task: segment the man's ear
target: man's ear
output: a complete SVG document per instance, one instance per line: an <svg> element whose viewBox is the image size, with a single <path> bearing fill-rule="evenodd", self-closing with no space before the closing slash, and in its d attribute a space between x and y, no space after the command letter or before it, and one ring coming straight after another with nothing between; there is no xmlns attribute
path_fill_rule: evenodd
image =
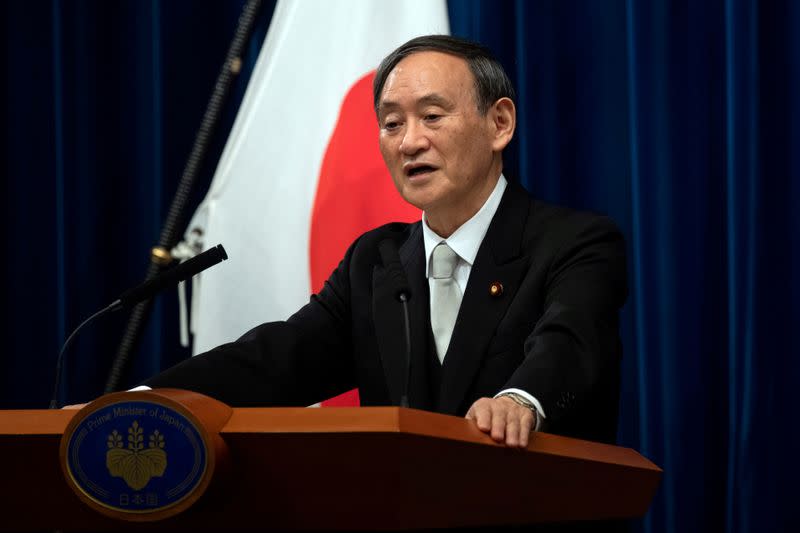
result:
<svg viewBox="0 0 800 533"><path fill-rule="evenodd" d="M487 112L488 119L491 121L492 130L492 150L498 152L502 151L509 143L513 137L516 124L516 109L512 100L506 96L497 100L490 108Z"/></svg>

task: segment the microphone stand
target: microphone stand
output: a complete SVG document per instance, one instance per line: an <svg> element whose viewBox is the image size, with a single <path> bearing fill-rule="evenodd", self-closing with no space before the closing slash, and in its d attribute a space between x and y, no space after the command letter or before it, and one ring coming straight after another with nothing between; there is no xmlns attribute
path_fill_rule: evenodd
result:
<svg viewBox="0 0 800 533"><path fill-rule="evenodd" d="M48 409L58 409L58 394L60 386L64 355L79 331L81 331L84 327L98 318L115 310L119 301L117 300L84 320L70 335L65 342L60 351L57 359L55 377L54 388Z"/></svg>
<svg viewBox="0 0 800 533"><path fill-rule="evenodd" d="M406 292L402 292L398 297L402 304L404 315L405 349L406 347L406 374L404 384L403 393L401 397L400 406L406 408L410 408L409 399L409 391L410 383L412 354L411 349L411 337L409 313L408 306L409 296Z"/></svg>
<svg viewBox="0 0 800 533"><path fill-rule="evenodd" d="M158 245L152 249L150 262L146 274L145 281L152 280L172 259L169 251L176 245L181 233L184 214L196 176L206 156L209 143L218 123L231 86L242 65L241 55L250 35L261 5L261 0L248 0L240 15L235 33L218 76L204 114L191 151L183 171L179 185L170 207L159 238ZM107 393L116 391L127 367L132 353L138 341L152 305L152 298L135 305L132 311L107 379L104 392Z"/></svg>
<svg viewBox="0 0 800 533"><path fill-rule="evenodd" d="M203 271L227 259L227 254L221 244L220 244L172 268L145 282L122 293L119 298L81 323L72 333L65 342L58 356L56 367L56 373L53 393L50 404L50 410L58 407L58 395L60 388L63 359L67 349L79 331L95 319L108 313L135 306L142 302L151 300L154 295L168 287L189 279Z"/></svg>

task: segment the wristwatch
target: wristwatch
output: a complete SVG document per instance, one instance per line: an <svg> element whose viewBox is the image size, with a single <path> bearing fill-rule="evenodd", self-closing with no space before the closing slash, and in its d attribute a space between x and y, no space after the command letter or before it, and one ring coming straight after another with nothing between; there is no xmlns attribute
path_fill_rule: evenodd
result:
<svg viewBox="0 0 800 533"><path fill-rule="evenodd" d="M536 428L538 422L539 414L538 410L532 402L523 396L517 393L513 392L505 392L497 396L499 398L503 397L507 397L512 400L516 403L520 405L529 409L533 413L534 417L534 421L532 427Z"/></svg>

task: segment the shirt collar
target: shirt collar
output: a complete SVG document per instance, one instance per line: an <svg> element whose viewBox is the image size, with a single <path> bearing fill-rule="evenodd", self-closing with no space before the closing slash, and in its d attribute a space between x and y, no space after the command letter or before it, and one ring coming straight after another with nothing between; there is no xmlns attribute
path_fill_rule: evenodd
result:
<svg viewBox="0 0 800 533"><path fill-rule="evenodd" d="M474 262L483 239L498 208L507 184L505 177L501 174L494 189L484 204L475 215L468 220L446 239L438 235L428 226L424 212L422 218L422 226L426 260L426 277L429 277L431 257L434 247L445 240L449 247L464 261L471 267Z"/></svg>

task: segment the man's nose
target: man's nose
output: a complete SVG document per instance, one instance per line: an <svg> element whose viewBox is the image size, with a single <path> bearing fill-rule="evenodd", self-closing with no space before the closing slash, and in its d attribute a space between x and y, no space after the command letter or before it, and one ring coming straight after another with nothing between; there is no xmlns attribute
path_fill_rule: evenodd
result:
<svg viewBox="0 0 800 533"><path fill-rule="evenodd" d="M429 148L430 144L429 140L423 126L412 121L410 121L407 125L400 147L400 151L405 155L413 155Z"/></svg>

